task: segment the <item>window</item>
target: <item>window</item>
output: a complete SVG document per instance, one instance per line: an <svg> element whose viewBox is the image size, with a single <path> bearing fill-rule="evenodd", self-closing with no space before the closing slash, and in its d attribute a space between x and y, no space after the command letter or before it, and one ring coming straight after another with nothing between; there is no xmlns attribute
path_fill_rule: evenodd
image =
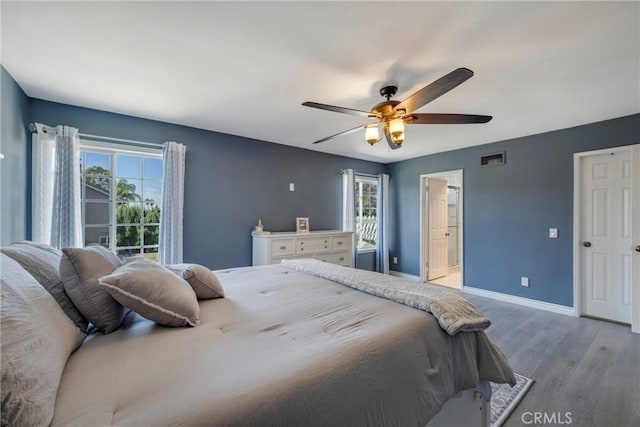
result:
<svg viewBox="0 0 640 427"><path fill-rule="evenodd" d="M158 258L160 215L160 204L163 168L162 154L157 150L133 151L111 148L106 145L89 143L82 141L80 156L82 187L82 216L85 245L96 243L112 250L119 255L139 255L157 262Z"/></svg>
<svg viewBox="0 0 640 427"><path fill-rule="evenodd" d="M377 228L377 217L376 213L377 209L377 180L374 178L362 177L356 175L355 182L355 202L356 206L355 210L356 220L357 245L358 249L375 248L376 244Z"/></svg>

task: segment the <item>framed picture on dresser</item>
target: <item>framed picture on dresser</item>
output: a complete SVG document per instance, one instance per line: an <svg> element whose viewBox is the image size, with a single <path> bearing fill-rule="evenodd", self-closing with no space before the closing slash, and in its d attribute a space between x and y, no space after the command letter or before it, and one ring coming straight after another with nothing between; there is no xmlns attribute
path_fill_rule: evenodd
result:
<svg viewBox="0 0 640 427"><path fill-rule="evenodd" d="M309 231L309 218L307 217L297 217L296 220L296 232L299 233L308 233Z"/></svg>

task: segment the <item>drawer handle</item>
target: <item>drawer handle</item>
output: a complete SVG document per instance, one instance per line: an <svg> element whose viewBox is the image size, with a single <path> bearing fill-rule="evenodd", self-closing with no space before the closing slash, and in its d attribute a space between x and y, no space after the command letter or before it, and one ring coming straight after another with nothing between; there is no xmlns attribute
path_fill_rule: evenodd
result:
<svg viewBox="0 0 640 427"><path fill-rule="evenodd" d="M286 248L286 246L280 246L280 250L285 250Z"/></svg>
<svg viewBox="0 0 640 427"><path fill-rule="evenodd" d="M325 240L324 243L327 243L329 241Z"/></svg>
<svg viewBox="0 0 640 427"><path fill-rule="evenodd" d="M300 241L300 245L303 245L304 244L303 240L301 243Z"/></svg>
<svg viewBox="0 0 640 427"><path fill-rule="evenodd" d="M338 245L342 245L344 243L342 241L338 241L337 243Z"/></svg>
<svg viewBox="0 0 640 427"><path fill-rule="evenodd" d="M344 257L340 257L339 260L340 261L344 261Z"/></svg>
<svg viewBox="0 0 640 427"><path fill-rule="evenodd" d="M304 251L304 248L301 248L301 251Z"/></svg>
<svg viewBox="0 0 640 427"><path fill-rule="evenodd" d="M327 249L329 247L325 245L324 248Z"/></svg>

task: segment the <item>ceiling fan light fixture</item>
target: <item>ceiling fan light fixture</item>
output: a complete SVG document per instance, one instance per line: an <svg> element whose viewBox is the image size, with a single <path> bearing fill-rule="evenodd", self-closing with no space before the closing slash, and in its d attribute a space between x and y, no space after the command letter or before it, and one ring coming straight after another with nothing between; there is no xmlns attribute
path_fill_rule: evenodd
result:
<svg viewBox="0 0 640 427"><path fill-rule="evenodd" d="M392 133L392 139L393 143L397 145L397 146L401 146L405 139L405 134L406 133L402 132L394 136Z"/></svg>
<svg viewBox="0 0 640 427"><path fill-rule="evenodd" d="M365 138L367 142L371 145L373 145L381 140L379 129L377 125L373 125L369 126L365 126Z"/></svg>
<svg viewBox="0 0 640 427"><path fill-rule="evenodd" d="M402 142L404 139L404 123L402 119L400 118L396 118L389 121L389 132L394 140L398 139L402 136Z"/></svg>

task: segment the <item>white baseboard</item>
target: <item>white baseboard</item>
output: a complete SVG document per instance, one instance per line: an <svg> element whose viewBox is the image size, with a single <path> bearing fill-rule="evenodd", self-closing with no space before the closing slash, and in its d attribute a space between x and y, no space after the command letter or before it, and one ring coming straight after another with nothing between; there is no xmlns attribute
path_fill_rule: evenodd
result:
<svg viewBox="0 0 640 427"><path fill-rule="evenodd" d="M419 276L409 274L397 271L391 270L389 272L390 275L404 278L409 280L416 281L420 281L420 280Z"/></svg>
<svg viewBox="0 0 640 427"><path fill-rule="evenodd" d="M570 316L575 316L575 312L574 307L570 307L541 301L492 291L467 286L463 286L462 292L476 295L493 299L528 307L547 311Z"/></svg>
<svg viewBox="0 0 640 427"><path fill-rule="evenodd" d="M464 286L462 291L467 293L489 298L523 306L547 311L574 317L575 313L574 307L570 307L562 305L516 296L468 286ZM420 281L420 277L418 276L392 270L388 273L393 276L401 277L413 281Z"/></svg>

